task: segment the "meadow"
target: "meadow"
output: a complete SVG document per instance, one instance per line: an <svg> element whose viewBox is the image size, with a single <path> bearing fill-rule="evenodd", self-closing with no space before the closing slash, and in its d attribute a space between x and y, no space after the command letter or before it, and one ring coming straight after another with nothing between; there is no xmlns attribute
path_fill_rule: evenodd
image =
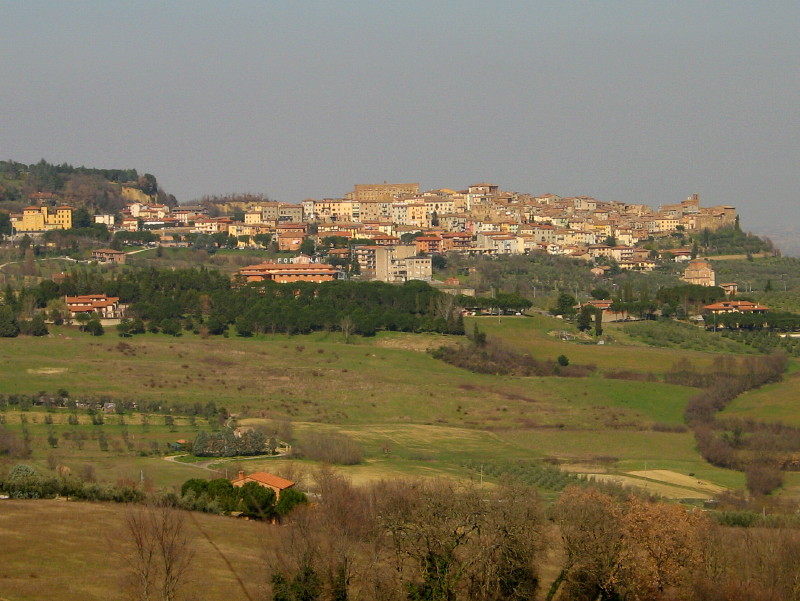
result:
<svg viewBox="0 0 800 601"><path fill-rule="evenodd" d="M604 371L623 369L661 376L677 358L674 350L647 347L620 334L620 341L602 345L560 340L551 333L571 326L549 316L491 317L468 319L467 332L476 321L480 330L540 359L552 359L564 353L572 362L597 364L598 371L588 378L525 378L475 374L433 359L425 350L439 345L465 342L463 338L383 332L372 338L355 338L345 345L339 332L322 332L304 336L202 337L187 333L177 339L153 333L122 339L111 333L94 338L71 327L52 328L50 337L5 339L0 344L0 394L66 391L77 400L93 397L188 404L212 402L236 415L242 425L285 419L293 422L296 438L311 430L343 432L363 445L365 462L340 469L356 481L408 475L443 475L455 478L475 478L475 474L463 467L464 462L484 459L549 460L578 473L610 474L662 469L726 487L741 488L742 474L708 466L696 451L692 434L680 430L684 405L694 389L661 383L603 378ZM82 414L79 426L67 426L65 410L56 410L49 426L41 409L5 412L6 426L20 433L24 424L35 442L32 463L44 470L56 461L78 471L91 464L99 480L128 481L144 477L156 487L175 487L187 478L208 474L190 463L166 461L150 452L180 438L190 439L207 423L178 416L168 428L162 415L151 415L143 426L141 413L108 416L102 426L92 426ZM219 469L267 469L280 472L283 459L265 458L215 464ZM697 366L709 366L715 356L711 353L682 350ZM74 432L67 441L63 434L72 430L87 432L81 448ZM57 449L47 444L51 428L60 434ZM701 491L689 487L671 493L686 498ZM109 450L99 448L99 432L103 430ZM629 474L625 477L645 482L653 479ZM299 462L302 469L314 471L308 462Z"/></svg>

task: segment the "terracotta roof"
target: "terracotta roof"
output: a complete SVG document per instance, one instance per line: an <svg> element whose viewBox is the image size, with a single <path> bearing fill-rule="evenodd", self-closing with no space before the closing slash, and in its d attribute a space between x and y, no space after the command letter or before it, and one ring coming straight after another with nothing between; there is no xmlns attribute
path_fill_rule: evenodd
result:
<svg viewBox="0 0 800 601"><path fill-rule="evenodd" d="M295 483L289 480L262 471L234 478L230 481L233 483L244 481L255 481L262 484L282 490L292 487Z"/></svg>
<svg viewBox="0 0 800 601"><path fill-rule="evenodd" d="M733 310L741 312L756 311L769 311L768 307L749 301L722 301L710 305L706 305L704 308L711 311L726 310Z"/></svg>

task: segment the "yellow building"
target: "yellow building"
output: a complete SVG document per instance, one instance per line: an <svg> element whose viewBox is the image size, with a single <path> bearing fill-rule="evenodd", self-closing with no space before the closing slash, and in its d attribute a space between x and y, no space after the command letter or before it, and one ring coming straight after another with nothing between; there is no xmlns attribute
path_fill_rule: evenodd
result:
<svg viewBox="0 0 800 601"><path fill-rule="evenodd" d="M17 229L21 232L37 232L61 229L70 229L72 226L72 220L73 208L68 206L59 206L54 209L44 206L40 207L34 206L29 206L24 209L21 223Z"/></svg>
<svg viewBox="0 0 800 601"><path fill-rule="evenodd" d="M370 202L371 201L391 202L399 198L404 197L415 196L419 194L419 183L389 184L385 182L382 184L356 184L353 192L348 193L345 198L349 200Z"/></svg>

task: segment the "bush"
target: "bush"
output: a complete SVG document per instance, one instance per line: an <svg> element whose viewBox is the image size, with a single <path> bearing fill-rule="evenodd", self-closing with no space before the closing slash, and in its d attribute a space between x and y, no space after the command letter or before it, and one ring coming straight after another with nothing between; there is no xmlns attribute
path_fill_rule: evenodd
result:
<svg viewBox="0 0 800 601"><path fill-rule="evenodd" d="M757 461L745 467L744 471L747 489L754 495L766 495L783 485L783 475L778 466L774 464L764 461Z"/></svg>

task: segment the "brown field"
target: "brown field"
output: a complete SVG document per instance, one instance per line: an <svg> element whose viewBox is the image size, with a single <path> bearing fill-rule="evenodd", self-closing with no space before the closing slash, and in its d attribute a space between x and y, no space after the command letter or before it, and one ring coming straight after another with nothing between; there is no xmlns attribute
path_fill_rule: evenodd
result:
<svg viewBox="0 0 800 601"><path fill-rule="evenodd" d="M121 589L125 566L114 550L126 542L122 522L125 505L35 500L0 500L0 598L16 601L99 601L124 598ZM236 579L241 579L248 594L255 598L267 576L263 559L263 550L280 527L193 512L188 515L187 525L196 555L190 575L190 599L246 599ZM233 566L234 574L225 560Z"/></svg>
<svg viewBox="0 0 800 601"><path fill-rule="evenodd" d="M698 489L713 494L721 492L725 489L713 483L698 479L689 475L681 474L667 470L641 470L637 471L628 472L629 475L637 477L661 482L690 489Z"/></svg>
<svg viewBox="0 0 800 601"><path fill-rule="evenodd" d="M622 474L596 474L590 473L584 474L597 481L613 483L628 487L634 487L644 489L652 493L665 498L676 499L700 499L698 500L710 499L713 495L709 493L667 484L661 482L643 479Z"/></svg>

